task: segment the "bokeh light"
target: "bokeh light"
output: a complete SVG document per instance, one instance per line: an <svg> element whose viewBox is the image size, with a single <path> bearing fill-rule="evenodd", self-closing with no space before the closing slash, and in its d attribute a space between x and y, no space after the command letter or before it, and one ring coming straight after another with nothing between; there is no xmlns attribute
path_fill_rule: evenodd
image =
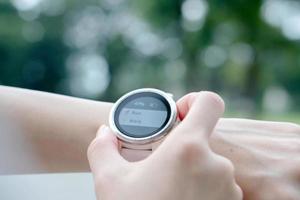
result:
<svg viewBox="0 0 300 200"><path fill-rule="evenodd" d="M267 22L272 25L281 29L281 30L286 37L292 40L300 40L300 3L299 1L289 0L265 0L264 4L262 7L262 15Z"/></svg>
<svg viewBox="0 0 300 200"><path fill-rule="evenodd" d="M300 99L300 61L299 57L300 51L300 2L292 0L266 0L259 2L250 1L245 3L226 1L219 3L203 0L189 0L169 2L153 1L143 1L107 0L91 2L84 2L69 0L12 0L0 3L0 27L7 27L0 30L0 82L3 84L40 90L105 101L113 101L127 91L142 87L156 87L173 93L177 98L189 92L203 90L212 90L221 94L227 103L228 116L240 116L256 118L269 117L268 113L277 113L280 120L289 112L299 112L300 107L297 103ZM277 108L272 107L272 98L279 102ZM7 20L11 23L8 27Z"/></svg>

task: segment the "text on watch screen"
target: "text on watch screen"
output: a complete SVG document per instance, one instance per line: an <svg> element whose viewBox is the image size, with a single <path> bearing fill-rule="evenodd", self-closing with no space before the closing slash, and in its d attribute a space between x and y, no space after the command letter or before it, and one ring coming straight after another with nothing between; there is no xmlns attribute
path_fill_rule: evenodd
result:
<svg viewBox="0 0 300 200"><path fill-rule="evenodd" d="M118 119L119 124L124 131L130 136L139 137L144 137L148 136L152 133L158 132L165 123L167 119L168 115L168 111L166 105L159 99L152 97L140 97L127 102L124 106L120 111Z"/></svg>

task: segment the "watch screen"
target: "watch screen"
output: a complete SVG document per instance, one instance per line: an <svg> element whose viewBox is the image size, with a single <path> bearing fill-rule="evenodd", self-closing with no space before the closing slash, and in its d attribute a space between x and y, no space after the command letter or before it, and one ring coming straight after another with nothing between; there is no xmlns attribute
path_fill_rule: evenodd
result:
<svg viewBox="0 0 300 200"><path fill-rule="evenodd" d="M131 137L140 138L150 136L158 132L165 127L170 117L170 106L167 101L164 97L155 93L148 92L144 92L133 95L125 99L118 107L115 113L115 120L117 128L124 134Z"/></svg>

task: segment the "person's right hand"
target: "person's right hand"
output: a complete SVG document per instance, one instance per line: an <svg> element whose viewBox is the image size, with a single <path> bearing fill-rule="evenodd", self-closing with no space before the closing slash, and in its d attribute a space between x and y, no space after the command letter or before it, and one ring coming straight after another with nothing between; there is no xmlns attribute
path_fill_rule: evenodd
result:
<svg viewBox="0 0 300 200"><path fill-rule="evenodd" d="M171 132L154 153L144 160L137 162L129 162L122 158L118 149L119 145L117 139L108 127L100 129L98 136L91 144L88 151L88 156L96 187L96 191L98 199L107 200L201 200L242 200L242 192L240 188L236 183L234 177L234 168L230 161L212 152L208 143L208 140L214 129L216 124L223 112L224 108L224 104L221 98L214 94L202 91L194 101L189 102L187 115L183 121L175 128Z"/></svg>

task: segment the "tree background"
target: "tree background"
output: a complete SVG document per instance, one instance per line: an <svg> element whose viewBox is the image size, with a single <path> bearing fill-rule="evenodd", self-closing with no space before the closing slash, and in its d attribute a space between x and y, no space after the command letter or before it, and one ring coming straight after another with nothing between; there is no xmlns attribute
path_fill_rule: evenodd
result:
<svg viewBox="0 0 300 200"><path fill-rule="evenodd" d="M227 103L227 116L249 117L261 119L282 120L300 122L300 100L300 2L293 0L167 0L154 1L142 0L89 0L85 1L73 0L0 0L0 84L56 93L104 101L114 101L125 92L142 87L154 87L174 93L177 98L191 91L210 90L220 93Z"/></svg>

